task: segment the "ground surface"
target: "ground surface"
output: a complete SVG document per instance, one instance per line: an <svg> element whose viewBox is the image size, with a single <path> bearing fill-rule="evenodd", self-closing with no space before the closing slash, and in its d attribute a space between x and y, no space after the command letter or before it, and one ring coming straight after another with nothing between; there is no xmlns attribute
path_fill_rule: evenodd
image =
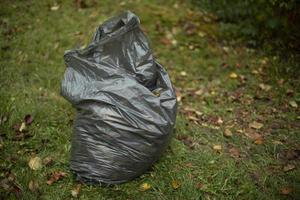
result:
<svg viewBox="0 0 300 200"><path fill-rule="evenodd" d="M72 1L31 1L20 1L12 2L7 0L0 3L0 45L1 49L0 72L0 112L1 116L0 129L0 160L0 196L4 199L73 199L77 192L76 188L80 188L78 199L300 199L300 119L299 111L300 103L299 82L289 79L287 75L271 70L273 65L279 65L278 57L265 57L262 52L249 49L242 45L230 45L223 40L214 16L200 12L200 8L187 3L171 1L138 1L120 2L108 0L96 1L87 1L86 5L77 5ZM75 112L71 105L60 96L60 84L65 68L63 60L64 50L85 46L91 39L95 28L106 19L128 8L140 16L143 29L149 38L157 58L167 69L178 92L179 110L175 134L169 149L151 171L129 183L108 187L78 185L69 169L70 140L72 129L72 122ZM31 125L26 125L26 131L16 123L21 123L26 114L31 114L33 121ZM52 180L60 179L56 182L46 184L52 173ZM36 156L43 161L41 166ZM30 123L30 116L26 121Z"/></svg>

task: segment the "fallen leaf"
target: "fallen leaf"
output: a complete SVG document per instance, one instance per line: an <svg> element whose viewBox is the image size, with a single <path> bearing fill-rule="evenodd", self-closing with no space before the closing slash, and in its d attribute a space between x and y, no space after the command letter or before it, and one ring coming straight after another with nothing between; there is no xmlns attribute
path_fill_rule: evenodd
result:
<svg viewBox="0 0 300 200"><path fill-rule="evenodd" d="M59 171L57 172L53 172L50 177L47 181L46 183L49 185L51 185L55 182L59 181L61 179L66 176L66 173L64 172Z"/></svg>
<svg viewBox="0 0 300 200"><path fill-rule="evenodd" d="M59 5L55 5L51 7L50 10L52 11L56 11L61 7Z"/></svg>
<svg viewBox="0 0 300 200"><path fill-rule="evenodd" d="M152 186L148 183L143 183L140 187L141 192L142 191L146 191L150 189L151 187Z"/></svg>
<svg viewBox="0 0 300 200"><path fill-rule="evenodd" d="M214 145L213 144L213 149L216 151L221 151L222 150L222 146L218 144Z"/></svg>
<svg viewBox="0 0 300 200"><path fill-rule="evenodd" d="M239 76L235 73L233 71L229 76L230 78L235 79Z"/></svg>
<svg viewBox="0 0 300 200"><path fill-rule="evenodd" d="M224 134L225 137L232 137L233 134L232 133L230 129L225 129Z"/></svg>
<svg viewBox="0 0 300 200"><path fill-rule="evenodd" d="M247 130L246 132L245 130L245 135L251 139L254 140L258 140L256 139L262 138L262 135L258 134L259 133L254 132L251 130Z"/></svg>
<svg viewBox="0 0 300 200"><path fill-rule="evenodd" d="M280 193L284 195L288 195L292 192L292 188L288 187L284 187L280 189Z"/></svg>
<svg viewBox="0 0 300 200"><path fill-rule="evenodd" d="M182 93L178 90L177 89L175 90L176 94L176 98L177 102L181 102L183 97Z"/></svg>
<svg viewBox="0 0 300 200"><path fill-rule="evenodd" d="M229 150L230 156L234 158L239 158L240 156L240 150L239 149L235 147L231 147Z"/></svg>
<svg viewBox="0 0 300 200"><path fill-rule="evenodd" d="M257 138L254 142L255 144L260 145L264 143L264 141L263 137L259 137L261 138Z"/></svg>
<svg viewBox="0 0 300 200"><path fill-rule="evenodd" d="M162 44L168 46L172 44L172 41L170 39L166 38L161 38L160 41Z"/></svg>
<svg viewBox="0 0 300 200"><path fill-rule="evenodd" d="M53 160L52 157L48 156L47 158L46 156L43 160L43 164L46 166L49 166L53 164Z"/></svg>
<svg viewBox="0 0 300 200"><path fill-rule="evenodd" d="M179 181L177 180L173 180L171 184L172 184L173 189L178 189L180 186L181 185Z"/></svg>
<svg viewBox="0 0 300 200"><path fill-rule="evenodd" d="M273 142L271 143L278 145L282 145L284 143L282 142L277 140L273 140Z"/></svg>
<svg viewBox="0 0 300 200"><path fill-rule="evenodd" d="M193 138L185 135L177 135L176 138L177 139L183 142L183 144L187 146L191 149L194 149L196 145L196 142L194 142Z"/></svg>
<svg viewBox="0 0 300 200"><path fill-rule="evenodd" d="M218 124L223 124L223 122L222 118L219 117L217 121Z"/></svg>
<svg viewBox="0 0 300 200"><path fill-rule="evenodd" d="M200 190L204 190L208 187L206 185L200 182L199 182L194 186L198 189Z"/></svg>
<svg viewBox="0 0 300 200"><path fill-rule="evenodd" d="M185 71L181 71L180 74L182 76L187 76L187 73Z"/></svg>
<svg viewBox="0 0 300 200"><path fill-rule="evenodd" d="M289 100L289 105L294 108L298 108L298 103L297 105L296 101L292 101L294 100L290 101Z"/></svg>
<svg viewBox="0 0 300 200"><path fill-rule="evenodd" d="M78 197L81 189L81 184L77 184L75 188L71 190L71 195L76 198Z"/></svg>
<svg viewBox="0 0 300 200"><path fill-rule="evenodd" d="M42 168L42 161L39 157L35 156L36 157L31 158L28 163L29 167L33 170L40 170L38 169Z"/></svg>
<svg viewBox="0 0 300 200"><path fill-rule="evenodd" d="M188 116L188 119L192 121L197 122L199 119L196 117L192 116Z"/></svg>
<svg viewBox="0 0 300 200"><path fill-rule="evenodd" d="M190 163L186 163L185 166L189 168L192 168L193 166L193 164L189 162Z"/></svg>
<svg viewBox="0 0 300 200"><path fill-rule="evenodd" d="M223 50L227 53L229 53L230 49L229 47L225 46L224 45Z"/></svg>
<svg viewBox="0 0 300 200"><path fill-rule="evenodd" d="M38 190L39 186L37 181L35 180L31 180L28 185L29 190L32 192L34 192Z"/></svg>
<svg viewBox="0 0 300 200"><path fill-rule="evenodd" d="M284 172L290 171L296 168L296 166L292 164L288 164L284 166L283 169Z"/></svg>
<svg viewBox="0 0 300 200"><path fill-rule="evenodd" d="M279 79L277 82L278 85L281 86L282 86L285 80L283 79Z"/></svg>
<svg viewBox="0 0 300 200"><path fill-rule="evenodd" d="M256 121L254 121L248 125L250 126L248 127L256 129L261 129L263 126L263 124Z"/></svg>
<svg viewBox="0 0 300 200"><path fill-rule="evenodd" d="M197 90L193 93L198 96L202 95L204 91L202 90L204 89L201 89Z"/></svg>
<svg viewBox="0 0 300 200"><path fill-rule="evenodd" d="M201 31L199 31L198 34L198 36L202 37L206 36L206 33Z"/></svg>
<svg viewBox="0 0 300 200"><path fill-rule="evenodd" d="M236 132L240 134L244 133L244 130L240 129L236 130Z"/></svg>
<svg viewBox="0 0 300 200"><path fill-rule="evenodd" d="M272 87L269 85L261 83L260 85L259 83L259 88L264 91L269 91Z"/></svg>
<svg viewBox="0 0 300 200"><path fill-rule="evenodd" d="M292 150L288 150L285 154L286 159L291 160L295 160L300 158L300 150L298 149L290 149Z"/></svg>
<svg viewBox="0 0 300 200"><path fill-rule="evenodd" d="M197 29L196 25L193 23L188 21L188 22L185 23L183 27L183 29L187 35L192 35L196 33Z"/></svg>
<svg viewBox="0 0 300 200"><path fill-rule="evenodd" d="M24 121L26 125L30 125L33 121L33 117L29 114L24 117Z"/></svg>
<svg viewBox="0 0 300 200"><path fill-rule="evenodd" d="M254 70L251 71L251 73L256 75L259 74L259 71L254 69Z"/></svg>
<svg viewBox="0 0 300 200"><path fill-rule="evenodd" d="M20 126L18 131L20 132L24 132L26 129L26 123L24 122L22 122Z"/></svg>

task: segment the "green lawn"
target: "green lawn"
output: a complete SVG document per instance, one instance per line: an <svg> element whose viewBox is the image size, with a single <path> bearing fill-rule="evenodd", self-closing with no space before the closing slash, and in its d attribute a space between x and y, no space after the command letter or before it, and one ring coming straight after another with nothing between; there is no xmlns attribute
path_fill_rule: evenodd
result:
<svg viewBox="0 0 300 200"><path fill-rule="evenodd" d="M140 16L142 29L146 32L150 40L157 59L165 66L178 92L179 107L175 133L170 146L164 155L151 171L128 183L111 186L92 186L82 185L78 199L243 199L300 199L300 100L299 79L293 79L277 70L279 65L289 65L276 57L268 57L261 51L250 49L241 44L225 41L219 29L219 25L214 16L185 1L165 0L144 1L140 0L120 1L107 0L95 1L86 1L86 8L80 8L72 1L35 1L31 0L21 1L2 0L0 4L0 95L0 199L75 199L71 193L78 183L69 169L70 141L75 111L69 103L60 96L60 84L65 68L63 56L65 50L84 47L90 41L97 26L106 19L128 9ZM21 122L26 114L31 114L34 120L25 133L17 133L12 127ZM28 164L29 160L36 156L42 159L50 158L54 161L48 165L44 163L40 169L32 170ZM46 183L52 172L65 172L66 176L50 185ZM146 183L151 187L144 191L140 186Z"/></svg>

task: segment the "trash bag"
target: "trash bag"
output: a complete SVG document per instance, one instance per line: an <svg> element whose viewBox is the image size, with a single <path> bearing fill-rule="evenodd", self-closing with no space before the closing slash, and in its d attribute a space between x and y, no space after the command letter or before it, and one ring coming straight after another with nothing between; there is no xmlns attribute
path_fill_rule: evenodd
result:
<svg viewBox="0 0 300 200"><path fill-rule="evenodd" d="M65 51L64 59L67 67L62 82L61 92L63 97L69 101L77 110L72 141L70 167L80 181L87 183L99 183L114 184L126 182L144 173L156 162L169 143L176 118L176 95L166 71L154 58L147 39L139 27L140 21L136 15L128 11L116 17L110 19L102 24L97 30L91 43L85 49Z"/></svg>

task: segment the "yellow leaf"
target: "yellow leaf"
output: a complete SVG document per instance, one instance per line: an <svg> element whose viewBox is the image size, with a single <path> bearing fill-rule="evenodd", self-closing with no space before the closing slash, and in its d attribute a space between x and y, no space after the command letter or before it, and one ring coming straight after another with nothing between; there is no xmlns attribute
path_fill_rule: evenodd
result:
<svg viewBox="0 0 300 200"><path fill-rule="evenodd" d="M216 151L221 151L222 150L222 146L218 144L217 145L213 145L213 149Z"/></svg>
<svg viewBox="0 0 300 200"><path fill-rule="evenodd" d="M233 79L236 79L238 76L236 73L232 72L229 77Z"/></svg>
<svg viewBox="0 0 300 200"><path fill-rule="evenodd" d="M224 134L225 137L232 137L232 133L230 129L225 129Z"/></svg>
<svg viewBox="0 0 300 200"><path fill-rule="evenodd" d="M31 158L28 163L29 167L33 170L40 170L38 169L42 168L42 160L38 157L36 157L38 156Z"/></svg>
<svg viewBox="0 0 300 200"><path fill-rule="evenodd" d="M249 126L250 128L259 129L263 127L263 124L256 121L253 121L253 122L249 124Z"/></svg>
<svg viewBox="0 0 300 200"><path fill-rule="evenodd" d="M147 183L143 183L140 187L141 192L142 191L146 191L150 189L151 187L151 185Z"/></svg>
<svg viewBox="0 0 300 200"><path fill-rule="evenodd" d="M19 129L19 132L22 132L26 130L26 123L24 122L22 122Z"/></svg>
<svg viewBox="0 0 300 200"><path fill-rule="evenodd" d="M81 184L77 184L75 188L73 190L72 188L71 195L76 198L77 196L78 198L81 188Z"/></svg>
<svg viewBox="0 0 300 200"><path fill-rule="evenodd" d="M29 190L32 192L38 191L37 190L39 187L38 182L34 180L31 180L28 185Z"/></svg>
<svg viewBox="0 0 300 200"><path fill-rule="evenodd" d="M296 101L292 101L294 100L290 101L289 102L290 106L294 108L297 108L298 107L298 103L297 105Z"/></svg>
<svg viewBox="0 0 300 200"><path fill-rule="evenodd" d="M264 91L269 91L271 88L271 86L266 84L261 83L260 85L259 83L259 88Z"/></svg>
<svg viewBox="0 0 300 200"><path fill-rule="evenodd" d="M173 189L178 189L180 186L181 185L179 181L178 180L174 180L173 179L172 184Z"/></svg>
<svg viewBox="0 0 300 200"><path fill-rule="evenodd" d="M185 71L181 71L180 74L182 76L187 76L187 73Z"/></svg>
<svg viewBox="0 0 300 200"><path fill-rule="evenodd" d="M52 12L53 11L57 11L60 7L59 5L55 5L50 8Z"/></svg>

